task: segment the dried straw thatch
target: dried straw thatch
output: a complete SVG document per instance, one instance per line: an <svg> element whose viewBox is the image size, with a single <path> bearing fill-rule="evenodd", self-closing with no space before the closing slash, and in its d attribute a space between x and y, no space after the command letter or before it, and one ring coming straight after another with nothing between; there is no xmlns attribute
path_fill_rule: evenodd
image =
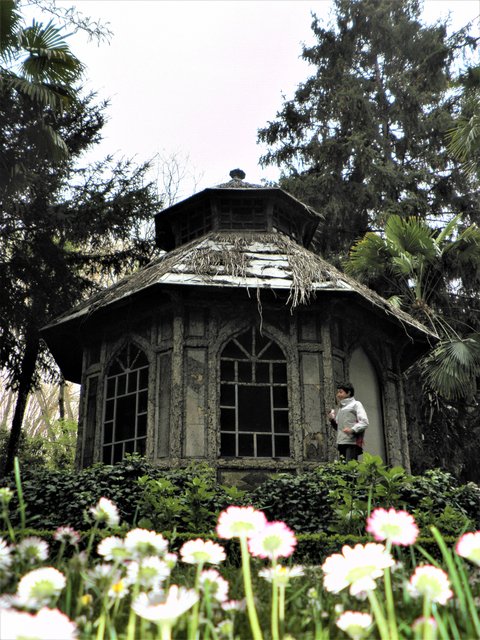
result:
<svg viewBox="0 0 480 640"><path fill-rule="evenodd" d="M395 308L380 296L352 278L342 273L323 259L281 233L242 232L212 232L161 256L142 269L89 299L53 322L50 327L91 314L112 304L154 286L194 286L239 287L256 289L289 290L288 303L292 309L308 302L320 291L350 292L358 295L405 325L415 328L423 333L433 335L428 329L409 315Z"/></svg>

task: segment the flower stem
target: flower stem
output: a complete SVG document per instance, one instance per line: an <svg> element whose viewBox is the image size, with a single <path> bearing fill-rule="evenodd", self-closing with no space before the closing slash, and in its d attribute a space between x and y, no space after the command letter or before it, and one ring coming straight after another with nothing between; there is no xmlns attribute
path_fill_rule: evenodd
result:
<svg viewBox="0 0 480 640"><path fill-rule="evenodd" d="M263 640L263 638L259 623L254 600L251 577L250 566L250 559L246 537L241 536L240 539L242 565L242 569L247 609L253 640Z"/></svg>
<svg viewBox="0 0 480 640"><path fill-rule="evenodd" d="M384 574L385 593L386 597L387 615L389 631L391 640L398 640L398 633L395 609L395 605L393 597L391 578L390 567L386 567ZM389 539L386 546L387 552L391 553L391 542Z"/></svg>
<svg viewBox="0 0 480 640"><path fill-rule="evenodd" d="M380 635L381 640L391 640L390 637L387 623L383 612L374 591L373 590L368 592L368 597L374 616Z"/></svg>

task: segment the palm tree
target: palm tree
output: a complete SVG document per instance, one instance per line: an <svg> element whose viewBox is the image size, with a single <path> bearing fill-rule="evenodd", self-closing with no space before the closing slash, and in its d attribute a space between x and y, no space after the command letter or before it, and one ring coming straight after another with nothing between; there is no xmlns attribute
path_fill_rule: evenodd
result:
<svg viewBox="0 0 480 640"><path fill-rule="evenodd" d="M34 20L31 26L26 27L18 10L18 2L14 0L0 0L0 94L13 91L25 98L38 107L39 125L43 133L42 139L50 143L50 150L53 156L60 158L68 153L65 143L55 130L43 120L42 113L46 110L60 111L74 99L73 84L80 78L83 71L83 65L72 53L61 34L61 30L51 22L45 25Z"/></svg>
<svg viewBox="0 0 480 640"><path fill-rule="evenodd" d="M480 265L480 229L474 224L462 229L461 216L454 216L443 229L432 229L424 219L413 217L404 218L393 214L388 218L383 234L370 232L352 247L349 258L345 265L346 271L387 296L392 304L401 307L432 327L440 337L439 343L419 362L426 386L450 400L465 397L475 385L475 379L480 373L480 334L468 328L468 333L464 336L465 327L461 326L460 315L452 310L452 301L458 300L459 291L472 288L472 277L478 279L477 272Z"/></svg>

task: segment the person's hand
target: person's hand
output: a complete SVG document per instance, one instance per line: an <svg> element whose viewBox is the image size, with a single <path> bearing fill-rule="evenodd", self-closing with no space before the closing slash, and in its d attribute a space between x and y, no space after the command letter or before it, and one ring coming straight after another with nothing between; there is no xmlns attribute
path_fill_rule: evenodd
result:
<svg viewBox="0 0 480 640"><path fill-rule="evenodd" d="M336 410L332 409L331 410L328 414L329 421L330 420L335 420L336 416L335 411Z"/></svg>
<svg viewBox="0 0 480 640"><path fill-rule="evenodd" d="M351 428L347 427L345 427L342 431L347 434L352 434L353 432Z"/></svg>

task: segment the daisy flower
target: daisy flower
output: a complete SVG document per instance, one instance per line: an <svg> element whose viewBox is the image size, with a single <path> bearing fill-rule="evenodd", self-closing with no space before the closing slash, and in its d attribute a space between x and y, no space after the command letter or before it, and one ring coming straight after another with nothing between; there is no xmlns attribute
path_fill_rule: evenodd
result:
<svg viewBox="0 0 480 640"><path fill-rule="evenodd" d="M119 524L120 518L118 510L115 504L107 498L101 497L95 507L91 507L89 511L92 515L95 521L99 523L104 523L108 526L115 526Z"/></svg>
<svg viewBox="0 0 480 640"><path fill-rule="evenodd" d="M51 609L44 607L35 614L32 614L11 609L3 610L0 616L0 637L4 640L16 640L26 638L34 640L75 640L77 637L77 629L75 623L70 620L66 615L57 609Z"/></svg>
<svg viewBox="0 0 480 640"><path fill-rule="evenodd" d="M214 564L218 564L224 560L225 560L226 556L224 549L222 546L209 540L205 541L201 539L197 539L185 542L180 550L181 559L184 563L193 564L203 564L207 563Z"/></svg>
<svg viewBox="0 0 480 640"><path fill-rule="evenodd" d="M75 546L80 542L80 537L79 533L69 526L62 526L57 528L53 535L54 540L61 543L68 544Z"/></svg>
<svg viewBox="0 0 480 640"><path fill-rule="evenodd" d="M218 602L226 602L228 595L229 583L214 569L210 569L201 572L199 580L199 583L204 592L208 591Z"/></svg>
<svg viewBox="0 0 480 640"><path fill-rule="evenodd" d="M98 555L103 556L106 560L110 560L122 559L127 557L127 553L125 547L124 541L120 537L114 536L110 536L105 538L99 543L97 547L97 551Z"/></svg>
<svg viewBox="0 0 480 640"><path fill-rule="evenodd" d="M31 536L23 539L16 547L17 552L21 559L29 564L41 563L48 558L49 548L47 542L35 536Z"/></svg>
<svg viewBox="0 0 480 640"><path fill-rule="evenodd" d="M129 531L126 536L124 541L126 549L131 558L136 559L158 555L163 555L168 547L168 543L162 535L146 529L137 528Z"/></svg>
<svg viewBox="0 0 480 640"><path fill-rule="evenodd" d="M364 592L368 592L376 588L375 579L382 576L385 568L393 566L395 561L382 544L368 543L364 546L358 544L353 548L345 545L342 549L342 554L334 554L328 557L322 566L324 574L324 586L327 591L337 593L349 586L351 595L358 595Z"/></svg>
<svg viewBox="0 0 480 640"><path fill-rule="evenodd" d="M437 629L438 625L434 617L430 616L431 617L426 618L422 616L418 618L413 622L412 626L412 630L416 631L422 634L422 637L435 637L434 633ZM425 633L426 627L430 627L430 633Z"/></svg>
<svg viewBox="0 0 480 640"><path fill-rule="evenodd" d="M413 517L405 511L397 511L391 507L388 511L382 508L378 508L373 511L367 520L367 532L371 533L377 541L388 541L395 545L410 546L415 542L419 532L418 528Z"/></svg>
<svg viewBox="0 0 480 640"><path fill-rule="evenodd" d="M272 522L265 525L263 529L251 537L248 542L249 551L254 556L265 558L275 559L279 557L289 557L293 552L297 542L294 532L283 522Z"/></svg>
<svg viewBox="0 0 480 640"><path fill-rule="evenodd" d="M170 575L171 571L167 563L159 558L157 556L142 559L141 563L134 561L129 563L127 570L127 574L126 579L129 584L133 584L137 583L145 590L159 590L164 580Z"/></svg>
<svg viewBox="0 0 480 640"><path fill-rule="evenodd" d="M230 506L224 511L220 513L216 529L217 533L220 538L229 539L236 537L245 538L249 538L262 530L267 523L267 520L263 512L256 510L252 507L242 507Z"/></svg>
<svg viewBox="0 0 480 640"><path fill-rule="evenodd" d="M111 584L110 589L109 587L108 593L109 597L115 600L119 600L125 597L129 593L127 581L123 580L124 579L119 579L119 580Z"/></svg>
<svg viewBox="0 0 480 640"><path fill-rule="evenodd" d="M6 507L9 503L13 497L13 492L10 488L6 487L2 487L4 488L0 488L0 504L4 507Z"/></svg>
<svg viewBox="0 0 480 640"><path fill-rule="evenodd" d="M290 567L286 567L278 564L271 568L266 568L259 571L258 575L269 582L273 582L275 579L276 584L280 586L287 585L291 578L299 577L304 575L304 571L302 566L297 565Z"/></svg>
<svg viewBox="0 0 480 640"><path fill-rule="evenodd" d="M58 597L65 586L66 582L65 576L55 568L51 567L43 567L29 572L21 578L17 588L17 596L22 603L35 606L40 606L48 604L54 599Z"/></svg>
<svg viewBox="0 0 480 640"><path fill-rule="evenodd" d="M455 547L456 553L477 565L480 566L480 531L475 532L466 533L460 537Z"/></svg>
<svg viewBox="0 0 480 640"><path fill-rule="evenodd" d="M346 611L336 620L336 625L349 636L353 640L360 640L368 634L374 618L368 613L364 613L351 611Z"/></svg>
<svg viewBox="0 0 480 640"><path fill-rule="evenodd" d="M106 563L102 563L95 566L86 572L85 576L86 582L89 587L95 587L103 591L105 588L109 588L112 583L119 579L119 573L117 569L111 565Z"/></svg>
<svg viewBox="0 0 480 640"><path fill-rule="evenodd" d="M151 594L142 593L136 598L132 604L132 608L138 616L151 621L173 625L177 619L192 607L198 601L199 597L193 589L187 589L173 584L169 589L167 595L155 593Z"/></svg>
<svg viewBox="0 0 480 640"><path fill-rule="evenodd" d="M12 563L11 551L11 547L9 547L6 541L0 538L0 571L5 569L9 567Z"/></svg>
<svg viewBox="0 0 480 640"><path fill-rule="evenodd" d="M245 599L239 600L233 600L233 599L221 603L222 609L226 612L238 612L245 611L246 607L246 603Z"/></svg>
<svg viewBox="0 0 480 640"><path fill-rule="evenodd" d="M178 558L178 554L170 552L165 554L163 558L170 570L171 570L176 566Z"/></svg>
<svg viewBox="0 0 480 640"><path fill-rule="evenodd" d="M450 587L450 582L447 575L443 570L431 565L425 565L417 567L410 579L408 587L410 592L413 597L419 597L423 596L428 598L431 602L435 602L444 605L454 595Z"/></svg>

